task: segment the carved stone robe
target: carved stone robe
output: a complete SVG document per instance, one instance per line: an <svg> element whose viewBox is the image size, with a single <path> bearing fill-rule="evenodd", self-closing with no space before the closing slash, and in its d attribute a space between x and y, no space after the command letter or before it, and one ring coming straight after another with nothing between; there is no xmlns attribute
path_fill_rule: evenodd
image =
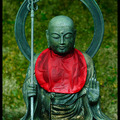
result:
<svg viewBox="0 0 120 120"><path fill-rule="evenodd" d="M37 94L34 98L34 120L75 120L79 119L80 120L92 120L94 119L99 120L103 119L104 120L109 120L109 118L102 113L100 107L99 101L95 102L97 103L91 104L90 105L89 100L87 97L86 91L87 91L89 84L89 79L92 77L96 78L95 70L92 58L85 53L82 53L84 56L87 66L87 75L84 86L78 92L70 94L66 93L49 92L41 87L36 78L35 73L34 76L34 83L37 84ZM20 119L22 120L30 120L30 98L27 97L27 87L30 83L30 73L31 75L30 69L30 65L29 65L25 81L23 85L23 94L24 100L26 104L27 108L26 114ZM37 59L40 54L36 54L34 57L34 67Z"/></svg>

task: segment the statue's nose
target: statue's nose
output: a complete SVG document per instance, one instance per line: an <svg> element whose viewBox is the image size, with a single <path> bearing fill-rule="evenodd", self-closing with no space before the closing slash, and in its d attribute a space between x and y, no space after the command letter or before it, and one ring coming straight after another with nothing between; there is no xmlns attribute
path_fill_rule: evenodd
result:
<svg viewBox="0 0 120 120"><path fill-rule="evenodd" d="M64 40L63 36L61 36L60 43L60 44L64 44Z"/></svg>

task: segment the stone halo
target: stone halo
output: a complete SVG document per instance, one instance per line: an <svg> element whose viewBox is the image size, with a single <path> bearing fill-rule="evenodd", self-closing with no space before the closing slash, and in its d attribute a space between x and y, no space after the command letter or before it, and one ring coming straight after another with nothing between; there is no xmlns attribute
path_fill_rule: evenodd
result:
<svg viewBox="0 0 120 120"><path fill-rule="evenodd" d="M95 0L81 0L86 6L89 10L92 15L94 22L94 35L91 43L87 50L85 51L89 56L94 57L97 52L99 49L103 39L104 31L104 23L103 16L99 7ZM15 22L15 35L16 41L18 45L20 50L27 59L27 60L31 61L31 49L26 39L25 32L25 24L26 20L29 10L27 8L28 2L29 1L25 0L24 1L20 7L17 14Z"/></svg>

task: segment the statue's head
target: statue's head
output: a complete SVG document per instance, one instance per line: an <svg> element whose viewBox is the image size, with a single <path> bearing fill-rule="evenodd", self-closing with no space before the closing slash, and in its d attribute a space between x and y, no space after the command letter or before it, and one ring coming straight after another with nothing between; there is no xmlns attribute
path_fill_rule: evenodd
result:
<svg viewBox="0 0 120 120"><path fill-rule="evenodd" d="M50 21L48 26L48 30L46 30L46 35L48 42L48 47L52 49L54 53L61 55L66 54L73 50L74 48L75 41L76 31L74 28L74 24L71 18L70 18L66 16L60 15L61 16L57 16L51 19L51 21Z"/></svg>

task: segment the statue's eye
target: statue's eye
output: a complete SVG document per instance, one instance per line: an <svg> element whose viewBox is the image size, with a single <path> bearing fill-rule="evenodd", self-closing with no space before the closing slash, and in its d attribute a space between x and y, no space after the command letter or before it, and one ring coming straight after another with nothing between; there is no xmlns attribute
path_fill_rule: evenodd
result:
<svg viewBox="0 0 120 120"><path fill-rule="evenodd" d="M60 36L56 34L52 34L51 37L55 39L59 39L60 37Z"/></svg>
<svg viewBox="0 0 120 120"><path fill-rule="evenodd" d="M73 35L69 33L64 36L67 40L68 39L72 37L72 36Z"/></svg>

